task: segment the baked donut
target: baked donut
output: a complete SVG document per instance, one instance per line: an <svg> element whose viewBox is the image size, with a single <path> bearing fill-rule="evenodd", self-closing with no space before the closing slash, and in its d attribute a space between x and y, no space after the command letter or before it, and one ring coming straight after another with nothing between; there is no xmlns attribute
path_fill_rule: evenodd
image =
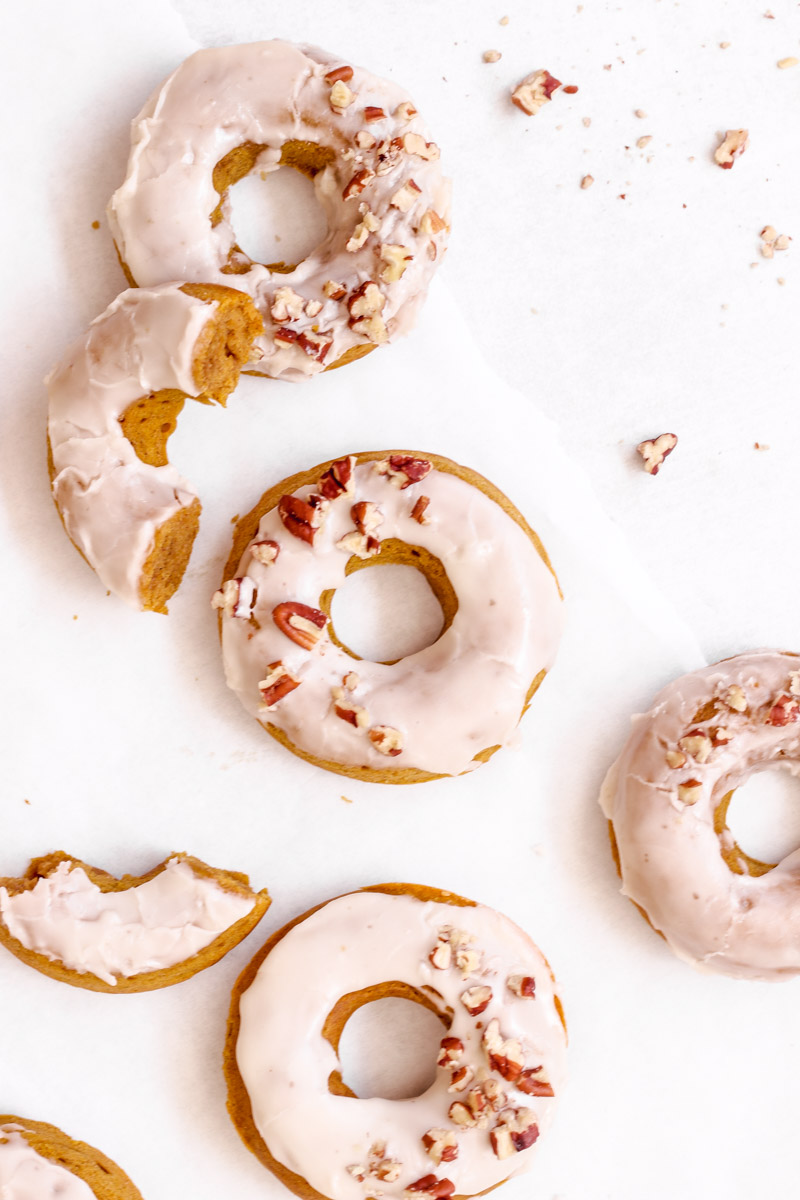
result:
<svg viewBox="0 0 800 1200"><path fill-rule="evenodd" d="M235 283L253 297L264 319L265 333L256 343L261 356L250 363L251 372L297 381L357 357L409 330L446 246L451 191L439 168L439 152L406 91L320 50L277 40L200 50L185 60L153 94L134 122L126 180L109 201L108 217L120 260L131 283L148 286L174 279ZM323 242L300 264L254 263L237 244L230 219L229 188L254 169L263 175L285 164L313 179L315 197L328 223Z"/></svg>
<svg viewBox="0 0 800 1200"><path fill-rule="evenodd" d="M732 793L756 771L781 766L796 775L800 770L800 658L788 652L761 650L743 654L683 676L662 689L649 712L634 719L633 731L603 785L600 803L610 822L612 845L622 880L622 888L679 957L698 967L740 978L777 980L800 974L800 850L795 850L774 866L757 861L740 849L727 827L726 816Z"/></svg>
<svg viewBox="0 0 800 1200"><path fill-rule="evenodd" d="M54 1196L62 1200L142 1200L141 1194L124 1172L108 1157L85 1143L76 1141L52 1125L11 1115L0 1115L0 1195L6 1200L51 1200Z"/></svg>
<svg viewBox="0 0 800 1200"><path fill-rule="evenodd" d="M292 1191L305 1200L361 1200L378 1195L416 1200L479 1195L531 1167L532 1146L549 1122L565 1076L566 1027L549 965L531 939L505 916L452 893L418 885L386 884L351 893L318 906L274 934L241 976L234 990L224 1060L230 1115L247 1147ZM363 1005L388 996L408 999L435 1012L444 1026L435 1081L421 1096L407 1099L357 1098L342 1078L338 1056L340 1035L349 1017Z"/></svg>
<svg viewBox="0 0 800 1200"><path fill-rule="evenodd" d="M417 782L472 770L508 740L554 659L561 631L561 599L557 582L540 539L505 495L475 472L440 456L380 450L329 461L281 482L266 492L253 510L238 522L221 590L212 599L221 612L222 647L227 681L247 710L279 741L309 762L351 777L387 783ZM360 660L336 635L329 615L335 590L353 570L385 562L409 565L422 572L443 609L443 632L433 644L393 663Z"/></svg>
<svg viewBox="0 0 800 1200"><path fill-rule="evenodd" d="M218 870L186 854L173 854L145 875L118 879L60 851L33 860L24 877L0 879L0 942L22 961L54 979L87 989L115 994L153 990L184 981L219 960L251 932L271 904L267 891L252 892L246 875Z"/></svg>
<svg viewBox="0 0 800 1200"><path fill-rule="evenodd" d="M108 589L138 608L166 613L168 600L180 584L197 531L201 505L192 487L167 460L166 445L187 397L223 404L237 383L241 365L250 359L253 340L263 325L248 296L219 285L173 283L159 288L124 291L73 345L47 379L49 393L48 446L53 497L69 537Z"/></svg>

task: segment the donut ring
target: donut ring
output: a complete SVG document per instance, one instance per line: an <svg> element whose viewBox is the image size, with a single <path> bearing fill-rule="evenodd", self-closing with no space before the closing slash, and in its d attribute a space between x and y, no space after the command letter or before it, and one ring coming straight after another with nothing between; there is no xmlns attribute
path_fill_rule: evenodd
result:
<svg viewBox="0 0 800 1200"><path fill-rule="evenodd" d="M246 709L282 744L307 761L340 774L373 782L414 783L475 769L509 739L554 659L562 626L559 585L540 539L508 499L479 474L440 456L402 451L374 451L329 461L281 482L265 493L253 510L238 522L222 588L212 601L221 611L221 639L227 681ZM433 645L392 663L373 663L360 659L337 638L330 619L332 596L348 574L361 567L386 563L412 565L424 575L443 608L444 629Z"/></svg>
<svg viewBox="0 0 800 1200"><path fill-rule="evenodd" d="M120 259L130 282L150 287L176 278L235 284L253 297L266 325L251 372L296 381L359 357L410 328L447 243L450 189L438 166L439 154L406 91L316 49L275 41L206 49L193 53L154 93L132 125L132 146L125 181L111 199L107 214ZM309 176L329 227L323 242L299 265L254 263L236 243L230 219L229 188L251 171L272 172L285 164Z"/></svg>
<svg viewBox="0 0 800 1200"><path fill-rule="evenodd" d="M727 827L726 818L732 792L756 771L775 765L800 773L800 657L788 652L761 650L743 654L678 678L658 694L649 713L634 719L634 729L604 783L600 803L610 823L613 848L622 880L622 893L630 898L678 956L696 966L735 977L769 980L785 979L800 973L800 849L792 852L776 865L765 864L742 852Z"/></svg>
<svg viewBox="0 0 800 1200"><path fill-rule="evenodd" d="M271 903L267 890L252 892L247 875L220 870L184 853L173 854L145 875L117 878L59 850L32 861L24 877L0 879L0 944L29 966L58 981L91 990L114 994L148 991L180 983L219 961L254 929Z"/></svg>
<svg viewBox="0 0 800 1200"><path fill-rule="evenodd" d="M0 1195L57 1196L62 1200L142 1200L141 1194L128 1177L111 1159L86 1143L75 1141L56 1127L46 1123L6 1114L0 1116Z"/></svg>
<svg viewBox="0 0 800 1200"><path fill-rule="evenodd" d="M224 1058L229 1113L247 1147L293 1192L305 1200L362 1200L375 1194L412 1200L479 1195L531 1167L531 1147L549 1122L565 1076L566 1025L549 966L533 942L506 917L463 897L421 885L389 884L363 889L318 906L275 933L244 972L234 990ZM358 1007L386 996L402 996L436 1012L446 1029L437 1061L437 1079L422 1096L405 1100L358 1099L342 1079L337 1050L343 1026Z"/></svg>
<svg viewBox="0 0 800 1200"><path fill-rule="evenodd" d="M155 288L124 291L72 346L46 380L49 392L48 455L53 498L70 539L107 588L138 609L167 613L167 603L181 582L197 532L201 506L194 489L168 461L166 446L188 395L204 403L225 403L251 353L253 339L263 326L249 297L231 288L215 285L177 283Z"/></svg>

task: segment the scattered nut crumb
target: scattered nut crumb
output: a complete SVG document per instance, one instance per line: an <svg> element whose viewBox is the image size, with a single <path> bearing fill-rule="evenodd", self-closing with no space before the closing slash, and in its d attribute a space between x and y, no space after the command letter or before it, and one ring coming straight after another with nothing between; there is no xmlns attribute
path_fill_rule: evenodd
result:
<svg viewBox="0 0 800 1200"><path fill-rule="evenodd" d="M779 69L785 69L797 66L800 61L796 56L788 56L778 61L777 65Z"/></svg>
<svg viewBox="0 0 800 1200"><path fill-rule="evenodd" d="M765 19L775 19L775 15L768 8L763 15Z"/></svg>
<svg viewBox="0 0 800 1200"><path fill-rule="evenodd" d="M501 52L494 50L488 50L483 52L483 61L487 63L494 63L499 61L502 57Z"/></svg>
<svg viewBox="0 0 800 1200"><path fill-rule="evenodd" d="M29 806L31 805L31 803L29 799L25 798L24 801L25 804Z"/></svg>
<svg viewBox="0 0 800 1200"><path fill-rule="evenodd" d="M715 161L722 169L731 169L736 158L742 155L749 145L749 136L746 128L736 130L728 130L714 154Z"/></svg>
<svg viewBox="0 0 800 1200"><path fill-rule="evenodd" d="M551 101L552 95L562 84L545 69L541 69L534 72L521 81L511 92L512 102L519 108L528 115L535 115L547 103Z"/></svg>
<svg viewBox="0 0 800 1200"><path fill-rule="evenodd" d="M572 95L578 93L579 89L577 85L568 85L563 88L564 93Z"/></svg>
<svg viewBox="0 0 800 1200"><path fill-rule="evenodd" d="M646 112L643 109L639 108L634 111L635 116L640 119L645 119L647 116Z"/></svg>
<svg viewBox="0 0 800 1200"><path fill-rule="evenodd" d="M581 189L585 190L592 186L594 182L594 178L591 174L586 174L581 180Z"/></svg>
<svg viewBox="0 0 800 1200"><path fill-rule="evenodd" d="M770 225L765 225L761 231L760 236L762 240L761 249L761 253L764 258L770 259L774 257L775 251L783 251L787 250L792 239L789 235L783 234L779 235L774 227Z"/></svg>
<svg viewBox="0 0 800 1200"><path fill-rule="evenodd" d="M585 117L583 118L582 119L582 124L587 128L591 126L591 118L589 117Z"/></svg>
<svg viewBox="0 0 800 1200"><path fill-rule="evenodd" d="M652 135L646 135L637 139L636 146L637 144L637 148L644 149L652 140Z"/></svg>
<svg viewBox="0 0 800 1200"><path fill-rule="evenodd" d="M784 277L777 277L777 281L778 285L783 286L784 286L786 281Z"/></svg>
<svg viewBox="0 0 800 1200"><path fill-rule="evenodd" d="M770 449L769 445L764 443L754 442L753 447L756 450L761 451L765 451Z"/></svg>
<svg viewBox="0 0 800 1200"><path fill-rule="evenodd" d="M652 475L656 475L667 456L673 451L678 442L677 436L672 433L664 433L653 439L645 440L636 447L637 452L642 458L645 471Z"/></svg>
<svg viewBox="0 0 800 1200"><path fill-rule="evenodd" d="M509 24L509 16L503 16L499 21L500 26L505 26Z"/></svg>
<svg viewBox="0 0 800 1200"><path fill-rule="evenodd" d="M729 41L724 41L719 44L721 49L725 49L730 48L731 44Z"/></svg>
<svg viewBox="0 0 800 1200"><path fill-rule="evenodd" d="M100 224L99 220L94 220L91 224L91 228L94 230L98 230L100 228Z"/></svg>
<svg viewBox="0 0 800 1200"><path fill-rule="evenodd" d="M344 795L341 795L340 799L346 803L351 804L353 803L352 799L351 799Z"/></svg>
<svg viewBox="0 0 800 1200"><path fill-rule="evenodd" d="M776 250L781 251L787 249L792 239L787 234L781 234L776 238L774 245Z"/></svg>
<svg viewBox="0 0 800 1200"><path fill-rule="evenodd" d="M612 69L612 64L604 64L603 69L609 71Z"/></svg>

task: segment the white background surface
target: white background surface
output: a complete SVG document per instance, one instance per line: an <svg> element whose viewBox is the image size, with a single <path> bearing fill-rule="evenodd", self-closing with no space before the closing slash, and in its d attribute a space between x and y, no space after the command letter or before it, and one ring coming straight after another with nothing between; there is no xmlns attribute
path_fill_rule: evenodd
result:
<svg viewBox="0 0 800 1200"><path fill-rule="evenodd" d="M259 931L219 965L189 983L154 995L111 998L57 985L4 954L0 963L0 1109L52 1121L102 1148L127 1169L147 1200L278 1197L287 1194L242 1147L226 1116L219 1064L230 986L265 935L305 908L345 889L404 877L451 888L506 911L537 939L559 975L571 1030L571 1083L530 1176L506 1186L507 1200L662 1200L792 1194L800 1081L795 984L764 986L699 975L673 958L619 894L595 794L634 711L680 669L759 644L798 648L796 522L798 246L768 263L757 253L763 224L800 237L796 122L800 69L777 71L776 59L800 52L800 17L795 3L726 3L525 4L520 1L321 5L177 3L33 5L5 17L4 241L2 455L4 577L5 777L0 800L0 875L21 873L31 856L59 847L117 873L146 870L172 849L185 849L269 886L275 900ZM226 411L186 411L169 453L201 490L205 518L189 573L168 619L131 613L105 594L64 537L48 495L43 440L46 405L41 379L69 342L124 286L101 214L127 159L127 124L153 88L193 46L276 36L315 42L407 85L430 124L455 187L454 232L446 263L414 336L302 388L245 380ZM552 554L568 603L568 627L560 659L522 726L519 744L470 777L398 790L353 784L294 760L249 721L224 689L209 598L228 550L230 519L282 476L338 453L382 446L416 446L463 460L492 478L534 522ZM507 87L540 66L580 88L529 119L508 104ZM632 445L669 427L681 442L657 479L642 473ZM752 146L728 173L710 161L719 130L748 126ZM556 421L571 460L562 456L541 413ZM756 815L752 837L775 838ZM491 67L480 56L491 47L504 53ZM787 797L772 810L790 818Z"/></svg>

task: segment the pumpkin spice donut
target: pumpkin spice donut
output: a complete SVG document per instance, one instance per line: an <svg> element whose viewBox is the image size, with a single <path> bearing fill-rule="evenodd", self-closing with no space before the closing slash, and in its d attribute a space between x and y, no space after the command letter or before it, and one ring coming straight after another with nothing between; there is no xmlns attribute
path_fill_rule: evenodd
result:
<svg viewBox="0 0 800 1200"><path fill-rule="evenodd" d="M562 625L560 590L545 551L536 534L504 494L477 473L440 456L380 450L332 460L287 479L267 491L252 511L238 522L222 588L212 598L221 615L222 648L227 681L246 709L283 745L314 764L351 777L386 783L419 782L474 769L511 738L521 717L554 660ZM391 663L361 660L336 636L330 616L334 592L355 569L390 563L412 566L423 574L443 609L444 629L432 645Z"/></svg>
<svg viewBox="0 0 800 1200"><path fill-rule="evenodd" d="M142 1200L141 1194L124 1172L110 1159L99 1151L83 1142L75 1141L56 1127L46 1123L0 1113L0 1195L8 1200L51 1200L54 1196L62 1200Z"/></svg>
<svg viewBox="0 0 800 1200"><path fill-rule="evenodd" d="M351 893L316 907L274 934L242 975L234 990L224 1057L229 1113L247 1147L301 1200L364 1200L377 1196L422 1200L476 1196L531 1168L535 1142L550 1122L565 1076L566 1027L549 965L531 939L505 916L455 894L420 885L386 884ZM387 997L402 997L434 1011L444 1026L434 1083L420 1096L406 1099L358 1099L342 1078L337 1048L347 1019L364 1004Z"/></svg>
<svg viewBox="0 0 800 1200"><path fill-rule="evenodd" d="M0 879L0 942L22 961L56 980L91 990L115 994L148 991L184 981L219 960L250 933L266 911L271 901L266 890L255 894L246 875L216 869L186 854L173 854L145 875L118 879L60 851L33 860L24 877Z"/></svg>
<svg viewBox="0 0 800 1200"><path fill-rule="evenodd" d="M662 689L649 712L635 718L632 733L605 781L599 801L610 823L612 845L622 880L622 893L630 898L679 957L698 967L740 978L779 980L800 974L800 848L773 866L747 856L731 835L726 819L732 793L757 771L776 766L800 775L800 657L784 651L751 651L683 676Z"/></svg>
<svg viewBox="0 0 800 1200"><path fill-rule="evenodd" d="M266 324L250 372L297 381L350 361L409 330L446 247L451 189L440 171L438 150L406 91L319 49L275 41L202 49L185 60L153 94L132 125L132 146L125 180L109 202L108 217L120 259L130 282L149 287L173 279L234 283L252 296ZM284 164L308 176L328 227L323 241L299 264L253 262L236 242L230 219L229 188L253 170L265 176Z"/></svg>

